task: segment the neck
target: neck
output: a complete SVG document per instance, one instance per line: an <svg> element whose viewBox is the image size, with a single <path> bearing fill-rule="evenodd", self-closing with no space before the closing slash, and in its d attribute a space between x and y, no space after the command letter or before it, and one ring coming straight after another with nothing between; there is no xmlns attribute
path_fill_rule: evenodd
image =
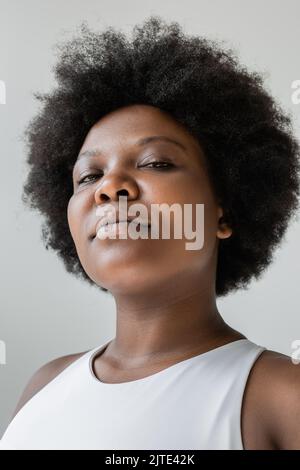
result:
<svg viewBox="0 0 300 470"><path fill-rule="evenodd" d="M200 289L198 284L195 286L191 285L174 289L160 287L155 289L155 293L149 289L146 295L123 295L119 294L115 296L117 316L116 337L110 342L106 352L117 361L121 361L133 366L141 364L153 359L169 359L196 349L203 352L217 346L228 338L242 336L228 325L221 316L217 308L215 295L212 289L204 288Z"/></svg>

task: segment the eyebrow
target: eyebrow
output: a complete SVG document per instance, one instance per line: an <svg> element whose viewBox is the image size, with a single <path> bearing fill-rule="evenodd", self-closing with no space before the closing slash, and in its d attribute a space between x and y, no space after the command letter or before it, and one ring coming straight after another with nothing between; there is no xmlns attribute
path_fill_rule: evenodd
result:
<svg viewBox="0 0 300 470"><path fill-rule="evenodd" d="M149 144L147 143L161 141L169 143L176 145L186 152L187 150L186 146L180 142L172 138L165 136L159 135L155 135L153 136L143 137L135 142L135 145L139 146L143 146ZM87 150L78 155L76 162L77 161L83 157L87 157L96 156L102 154L101 150L96 148L96 149Z"/></svg>

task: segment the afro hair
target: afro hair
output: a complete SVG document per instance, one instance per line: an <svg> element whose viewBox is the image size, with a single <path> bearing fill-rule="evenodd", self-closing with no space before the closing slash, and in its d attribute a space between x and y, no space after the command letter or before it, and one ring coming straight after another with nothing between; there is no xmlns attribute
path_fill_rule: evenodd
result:
<svg viewBox="0 0 300 470"><path fill-rule="evenodd" d="M69 272L95 285L81 266L67 221L67 205L73 193L72 168L89 129L106 114L120 107L136 104L148 104L168 112L188 129L198 140L206 157L215 192L221 202L224 214L223 221L229 224L233 232L231 237L220 240L218 254L215 291L217 296L223 296L236 289L245 288L253 277L258 278L272 261L274 250L283 238L292 215L296 214L299 203L299 144L293 134L291 117L284 112L263 85L263 77L256 72L250 72L241 65L231 49L225 50L215 40L184 34L178 22L167 23L157 15L152 15L141 24L133 27L131 40L111 26L102 32L92 31L84 21L75 36L56 45L58 56L54 71L58 86L49 93L33 93L41 105L38 113L29 123L24 134L28 151L27 162L29 169L22 196L23 203L43 214L42 239L46 247L55 250Z"/></svg>

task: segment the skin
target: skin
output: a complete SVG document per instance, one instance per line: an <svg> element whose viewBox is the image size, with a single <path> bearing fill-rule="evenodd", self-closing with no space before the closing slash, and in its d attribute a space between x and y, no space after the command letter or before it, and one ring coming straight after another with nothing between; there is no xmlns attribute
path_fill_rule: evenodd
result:
<svg viewBox="0 0 300 470"><path fill-rule="evenodd" d="M68 220L70 229L81 263L89 277L98 285L107 288L113 295L116 303L117 321L116 337L109 345L101 359L101 371L104 359L111 372L120 374L127 369L143 369L153 363L169 361L196 350L201 352L241 336L223 321L217 309L214 287L219 239L229 237L232 229L218 223L223 211L217 202L209 180L202 151L196 140L170 116L151 106L137 105L117 110L101 119L88 133L79 154L101 147L102 154L79 158L74 166L73 175L74 192L68 204ZM88 239L97 221L95 211L97 206L103 207L109 203L118 206L118 189L126 192L128 204L143 203L150 210L150 204L204 203L205 213L204 247L197 251L185 249L186 239L164 239L112 240ZM141 147L134 144L138 139L154 135L162 135L175 139L185 146L186 151L171 143L156 141ZM174 166L167 170L141 166L158 159L163 160L166 155ZM80 185L77 183L80 177L93 171L96 176ZM110 372L106 369L105 377ZM99 363L95 361L96 370Z"/></svg>
<svg viewBox="0 0 300 470"><path fill-rule="evenodd" d="M232 229L219 221L223 213L221 202L217 200L207 170L205 157L200 145L183 126L166 113L152 106L136 105L119 109L105 116L91 128L84 141L79 153L101 148L101 154L79 157L73 169L73 194L69 201L67 214L70 230L82 265L86 272L97 285L107 288L115 298L117 318L116 336L93 361L94 374L103 382L118 383L146 377L182 360L245 337L224 321L216 305L215 283L218 247L220 240L231 236ZM253 366L246 385L241 416L242 437L245 449L300 449L300 377L299 368L288 357L275 351L264 351ZM128 197L128 206L137 202L145 204L150 210L151 203L194 203L204 203L204 246L198 251L184 249L186 239L102 240L95 238L96 208L112 204L117 207L120 189ZM23 393L15 413L41 388L72 362L81 356L85 352L62 357L50 362L37 371ZM185 149L168 142L154 141L142 147L135 144L138 139L156 135L164 135L179 142ZM168 170L141 166L154 161L165 161L165 156L174 165ZM88 174L96 175L79 184L79 179Z"/></svg>

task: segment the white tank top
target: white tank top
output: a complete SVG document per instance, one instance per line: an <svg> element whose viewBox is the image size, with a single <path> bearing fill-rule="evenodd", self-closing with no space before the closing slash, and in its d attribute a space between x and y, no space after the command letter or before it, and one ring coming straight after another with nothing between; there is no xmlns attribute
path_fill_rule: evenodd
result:
<svg viewBox="0 0 300 470"><path fill-rule="evenodd" d="M179 362L149 376L136 380L120 383L106 383L99 380L94 373L92 365L95 357L107 346L108 342L87 352L68 366L31 398L19 411L9 424L1 440L2 449L35 449L112 450L141 449L146 450L213 449L244 450L241 431L241 411L243 394L249 373L255 361L265 348L247 339L240 339Z"/></svg>

